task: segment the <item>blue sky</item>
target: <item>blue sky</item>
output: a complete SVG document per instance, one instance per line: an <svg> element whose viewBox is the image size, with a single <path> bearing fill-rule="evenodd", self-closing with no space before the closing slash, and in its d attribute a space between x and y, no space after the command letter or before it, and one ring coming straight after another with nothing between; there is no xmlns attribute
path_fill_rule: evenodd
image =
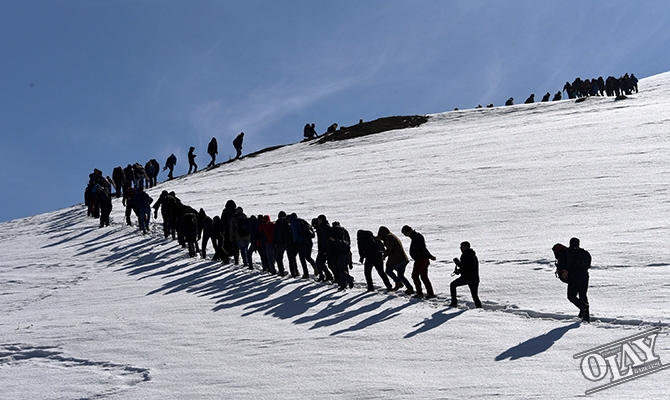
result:
<svg viewBox="0 0 670 400"><path fill-rule="evenodd" d="M631 73L641 78L670 70L670 4L666 1L317 1L218 1L82 0L20 1L0 0L0 168L0 222L81 203L89 174L96 167L109 176L114 166L156 159L163 165L170 152L178 156L177 175L186 173L188 148L195 145L200 167L210 162L205 149L212 136L219 141L219 162L235 154L231 142L240 131L245 131L244 153L301 140L304 123L314 122L320 134L333 122L343 125L394 115L426 114L490 104L501 105L510 96L521 102L533 92L538 100L546 92L556 93L567 80Z"/></svg>

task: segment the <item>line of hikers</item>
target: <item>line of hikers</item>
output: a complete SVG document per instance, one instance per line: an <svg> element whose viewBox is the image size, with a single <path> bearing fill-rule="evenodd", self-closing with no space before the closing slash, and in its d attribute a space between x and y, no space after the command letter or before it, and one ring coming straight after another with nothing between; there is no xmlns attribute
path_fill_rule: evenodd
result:
<svg viewBox="0 0 670 400"><path fill-rule="evenodd" d="M604 80L602 76L596 78L583 80L578 76L572 83L568 82L563 86L563 91L559 90L552 98L551 93L547 92L542 98L540 102L554 101L562 100L562 93L564 93L571 99L599 96L615 97L619 99L632 94L633 92L638 93L638 80L632 72L630 75L627 73L619 78L611 76ZM524 104L531 104L535 102L535 95L531 94L524 102ZM510 97L505 103L505 106L509 106L514 105L514 98ZM486 108L492 108L495 106L491 103L486 106ZM480 104L476 108L483 108Z"/></svg>
<svg viewBox="0 0 670 400"><path fill-rule="evenodd" d="M350 234L337 220L331 224L325 215L320 215L308 222L293 213L279 212L275 222L269 215L248 215L232 200L228 200L219 216L209 217L202 208L198 211L182 203L174 192L163 191L154 206L154 219L161 210L164 237L178 240L182 247L187 247L190 256L195 257L199 252L202 258L207 258L207 247L210 242L214 252L212 260L219 260L226 264L233 263L253 269L253 254L258 253L262 270L271 274L306 279L310 279L310 266L317 282L324 281L336 283L340 290L353 287L353 279L348 271L353 268ZM376 235L367 230L358 230L356 236L360 263L364 265L364 273L368 291L375 291L371 271L375 270L389 292L395 292L404 287L406 294L419 298L434 298L435 294L428 276L428 267L435 258L427 249L423 235L408 226L402 227L401 232L411 239L409 252L414 262L411 276L414 286L404 275L410 260L399 238L386 227L380 226ZM454 274L462 275L451 284L451 306L457 307L456 288L463 285L469 285L476 307L482 307L477 294L479 282L478 259L467 241L461 244L462 257L453 259L457 266ZM316 260L311 256L316 238L317 251ZM284 262L285 255L288 262L288 272ZM386 268L382 265L386 258ZM302 274L298 266L299 260ZM426 288L425 295L422 286Z"/></svg>
<svg viewBox="0 0 670 400"><path fill-rule="evenodd" d="M157 219L159 209L163 220L163 236L177 241L183 247L188 248L189 256L194 257L199 253L203 259L207 258L208 243L214 250L212 260L220 260L224 264L240 264L254 271L253 256L258 253L263 271L283 277L289 274L294 278L310 279L310 265L316 282L324 281L337 284L340 290L353 287L353 279L348 271L353 268L350 234L337 220L331 224L323 213L309 222L292 213L279 211L276 222L268 215L248 215L232 200L228 200L220 215L209 217L202 208L198 210L182 203L175 193L164 190L153 206L154 219ZM400 232L411 240L408 256L400 239L385 226L379 226L376 236L371 230L357 230L356 240L360 263L364 265L364 274L368 291L375 291L371 271L376 271L389 293L405 288L406 295L428 299L436 297L428 273L429 262L436 259L427 248L423 235L405 224ZM571 238L569 248L559 243L552 248L556 259L556 276L568 284L567 297L580 311L578 317L586 322L590 322L589 305L587 295L591 257L587 251L580 248L579 238ZM457 307L457 287L468 285L476 308L483 307L477 293L480 281L478 259L469 242L465 241L460 244L461 257L452 259L456 266L452 276L459 275L450 285L450 307ZM130 188L122 203L126 206L126 223L131 226L130 211L137 215L140 230L145 234L149 228L152 199L140 186L137 191ZM108 226L111 209L111 196L107 196L99 215L101 226ZM96 169L90 179L98 186L105 186L101 171ZM404 276L411 257L414 262L411 274L412 282ZM317 257L312 259L313 239L317 241ZM288 273L284 263L284 255L288 262ZM298 259L302 268L302 275L298 268Z"/></svg>
<svg viewBox="0 0 670 400"><path fill-rule="evenodd" d="M96 218L100 218L100 227L109 226L109 215L112 209L111 196L119 198L123 195L123 205L127 207L126 212L126 218L129 225L130 209L137 193L144 193L144 188L151 188L157 185L157 179L161 170L160 165L156 159L151 159L144 166L140 163L128 164L125 168L118 166L113 169L112 177L104 176L101 171L96 168L89 176L89 180L84 193L84 202L87 207L87 215ZM208 145L207 151L211 158L208 168L215 165L218 152L218 146L216 138L212 138ZM163 171L169 170L167 180L174 179L173 172L177 162L176 156L172 153L166 160ZM194 153L195 147L190 147L188 154L189 168L187 173L196 172L198 167L195 161L196 156ZM236 151L236 160L241 156L244 132L241 132L233 141L233 145ZM140 199L140 204L143 204L143 199ZM131 205L127 206L128 201ZM146 195L142 194L142 198Z"/></svg>
<svg viewBox="0 0 670 400"><path fill-rule="evenodd" d="M220 260L225 264L234 263L254 270L253 261L254 253L258 253L262 270L283 277L289 275L294 278L310 279L309 263L317 282L324 281L337 284L340 290L353 287L353 279L348 271L353 268L350 234L337 220L331 224L325 215L320 215L308 222L293 213L279 212L275 222L269 215L248 215L232 200L228 200L219 216L209 217L202 208L198 210L183 203L174 192L162 191L156 203L139 185L137 189L130 187L124 194L123 203L126 207L126 224L132 225L130 217L132 211L137 216L139 228L145 235L149 228L152 202L155 220L160 209L163 222L163 236L177 241L183 247L188 249L189 256L195 257L199 252L202 258L207 258L208 243L215 250L211 260ZM427 249L423 235L406 225L401 228L402 234L410 238L409 256L414 260L411 276L413 283L404 276L410 260L400 239L384 226L379 227L376 235L367 230L358 230L356 238L360 263L364 265L364 274L368 291L375 291L371 272L375 269L389 293L405 288L405 294L420 298L434 298L435 294L428 275L429 262L436 259ZM462 257L453 259L456 265L455 274L462 275L451 284L451 307L457 307L456 288L463 285L469 285L476 307L482 307L478 296L479 272L477 256L466 241L461 245ZM97 192L110 192L104 189L108 182L97 168L91 176L98 188ZM107 196L104 216L100 214L101 227L109 225L109 213L111 209L111 196ZM311 257L315 238L317 246L316 260ZM284 255L288 262L288 272L284 262ZM302 274L298 268L298 259L302 268Z"/></svg>

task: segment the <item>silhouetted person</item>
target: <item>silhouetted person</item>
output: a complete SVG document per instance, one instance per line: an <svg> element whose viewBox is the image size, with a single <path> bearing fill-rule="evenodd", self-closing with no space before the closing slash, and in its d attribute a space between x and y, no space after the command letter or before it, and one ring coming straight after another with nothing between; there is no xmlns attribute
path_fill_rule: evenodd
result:
<svg viewBox="0 0 670 400"><path fill-rule="evenodd" d="M100 227L109 226L109 217L112 210L112 202L111 195L109 191L106 187L100 185L96 185L96 189L95 193L99 207L100 211Z"/></svg>
<svg viewBox="0 0 670 400"><path fill-rule="evenodd" d="M514 104L514 101L513 97L510 97L505 103L506 106L510 106Z"/></svg>
<svg viewBox="0 0 670 400"><path fill-rule="evenodd" d="M171 154L167 159L164 167L163 170L164 171L169 168L168 179L169 180L174 179L173 175L173 171L175 166L177 162L177 157L173 154Z"/></svg>
<svg viewBox="0 0 670 400"><path fill-rule="evenodd" d="M242 152L242 147L244 136L244 132L241 132L233 141L233 145L237 153L235 159L237 159L241 156Z"/></svg>
<svg viewBox="0 0 670 400"><path fill-rule="evenodd" d="M425 298L434 298L435 296L432 285L428 277L428 267L430 264L430 260L435 260L436 258L430 253L426 247L425 240L422 234L421 234L405 224L401 231L404 235L410 238L411 242L409 251L410 255L414 261L412 276L416 289L416 293L414 297L419 298L423 298L421 282L426 286L426 294Z"/></svg>
<svg viewBox="0 0 670 400"><path fill-rule="evenodd" d="M526 99L525 104L530 104L534 103L534 94L532 94Z"/></svg>
<svg viewBox="0 0 670 400"><path fill-rule="evenodd" d="M566 256L565 271L568 280L567 297L569 301L573 303L576 307L580 309L579 318L586 322L590 322L589 305L587 295L589 279L589 275L588 271L591 264L591 256L588 251L581 248L579 239L573 237L570 241L569 249Z"/></svg>
<svg viewBox="0 0 670 400"><path fill-rule="evenodd" d="M387 275L384 271L383 266L383 257L385 249L382 241L374 236L373 232L365 230L358 230L357 235L357 242L361 265L364 264L364 274L366 281L368 291L375 291L372 278L372 270L375 269L389 292L393 289Z"/></svg>
<svg viewBox="0 0 670 400"><path fill-rule="evenodd" d="M193 169L193 173L197 172L197 165L195 162L196 155L194 153L195 147L190 147L188 154L189 168L187 174L190 174Z"/></svg>
<svg viewBox="0 0 670 400"><path fill-rule="evenodd" d="M345 228L341 226L339 222L334 221L331 227L328 249L328 254L331 260L332 264L336 266L339 290L344 290L346 287L353 288L353 280L348 271L353 267L351 258L350 241L350 237L348 232Z"/></svg>
<svg viewBox="0 0 670 400"><path fill-rule="evenodd" d="M456 265L454 273L456 275L460 275L460 277L451 282L450 287L451 300L450 307L457 307L457 287L461 286L468 285L477 309L482 307L481 302L478 297L478 286L480 281L479 276L478 260L474 250L470 248L470 243L466 241L461 243L460 248L462 254L460 260L457 258L452 259Z"/></svg>
<svg viewBox="0 0 670 400"><path fill-rule="evenodd" d="M396 284L390 291L396 291L403 287L407 287L405 293L409 295L414 293L413 287L409 281L404 275L406 267L409 263L409 258L404 250L402 243L398 237L389 231L388 227L382 226L378 229L378 238L384 241L385 250L383 255L387 260L385 272Z"/></svg>
<svg viewBox="0 0 670 400"><path fill-rule="evenodd" d="M543 97L541 100L541 102L548 102L551 96L550 92L547 92Z"/></svg>
<svg viewBox="0 0 670 400"><path fill-rule="evenodd" d="M121 197L121 192L125 183L125 177L122 166L118 166L113 169L113 171L112 178L114 183L115 189L115 195L117 198Z"/></svg>
<svg viewBox="0 0 670 400"><path fill-rule="evenodd" d="M554 96L552 99L552 101L558 101L562 100L562 92L560 91L558 91Z"/></svg>
<svg viewBox="0 0 670 400"><path fill-rule="evenodd" d="M211 167L215 165L216 160L216 156L218 153L218 145L216 140L217 139L213 137L209 143L208 145L207 152L210 156L211 160L207 167Z"/></svg>
<svg viewBox="0 0 670 400"><path fill-rule="evenodd" d="M315 129L315 124L313 123L310 125L309 123L305 125L304 130L304 137L306 140L310 140L316 137L318 137L318 135Z"/></svg>

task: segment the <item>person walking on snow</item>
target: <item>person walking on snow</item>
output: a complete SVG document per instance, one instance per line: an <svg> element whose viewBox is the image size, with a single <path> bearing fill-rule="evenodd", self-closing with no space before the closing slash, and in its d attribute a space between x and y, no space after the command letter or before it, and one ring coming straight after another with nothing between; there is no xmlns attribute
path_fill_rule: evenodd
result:
<svg viewBox="0 0 670 400"><path fill-rule="evenodd" d="M430 264L430 260L436 260L436 258L430 253L426 247L425 240L422 234L414 230L410 226L406 225L400 230L403 234L411 239L410 249L409 250L410 256L414 261L412 274L412 278L416 287L416 293L413 297L420 298L424 297L422 290L421 282L423 282L426 287L426 294L425 299L434 298L435 296L432 285L428 277L428 267Z"/></svg>
<svg viewBox="0 0 670 400"><path fill-rule="evenodd" d="M405 293L409 295L414 293L413 287L408 279L404 276L406 268L409 263L409 258L406 253L400 240L397 236L390 232L387 227L381 226L378 230L378 238L384 241L385 250L383 255L387 260L385 273L396 283L390 291L396 291L403 287L407 287Z"/></svg>
<svg viewBox="0 0 670 400"><path fill-rule="evenodd" d="M215 165L216 157L218 153L218 145L216 140L217 139L213 137L209 143L208 145L207 152L210 156L211 160L207 167L211 167Z"/></svg>
<svg viewBox="0 0 670 400"><path fill-rule="evenodd" d="M191 174L192 168L194 173L197 172L197 165L195 162L196 155L194 153L195 147L190 147L188 154L189 168L187 174Z"/></svg>
<svg viewBox="0 0 670 400"><path fill-rule="evenodd" d="M568 300L581 310L578 316L585 322L590 322L589 305L587 295L589 276L588 270L591 264L591 256L589 252L580 247L580 240L574 236L570 241L569 248L566 257L564 277L568 279L567 296Z"/></svg>
<svg viewBox="0 0 670 400"><path fill-rule="evenodd" d="M168 181L174 178L173 173L174 168L177 162L177 157L173 154L171 154L167 159L165 165L163 169L163 171L169 169L168 177Z"/></svg>
<svg viewBox="0 0 670 400"><path fill-rule="evenodd" d="M482 308L481 302L478 297L478 286L480 281L478 259L475 252L471 247L469 242L465 241L460 244L461 256L460 260L457 258L452 259L456 265L454 272L455 275L459 275L461 276L451 282L450 287L451 300L450 307L457 307L457 287L467 285L469 286L476 308Z"/></svg>
<svg viewBox="0 0 670 400"><path fill-rule="evenodd" d="M244 132L242 132L233 140L233 145L237 153L235 159L239 159L242 153L242 147L244 136Z"/></svg>

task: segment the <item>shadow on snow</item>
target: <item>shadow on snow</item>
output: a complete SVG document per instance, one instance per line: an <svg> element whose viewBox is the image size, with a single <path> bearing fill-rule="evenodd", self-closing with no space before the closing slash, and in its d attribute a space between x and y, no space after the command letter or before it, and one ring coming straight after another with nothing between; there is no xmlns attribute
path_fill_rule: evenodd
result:
<svg viewBox="0 0 670 400"><path fill-rule="evenodd" d="M515 346L514 346L495 357L495 361L499 361L507 359L514 360L525 357L531 357L546 351L553 346L553 344L561 338L570 330L580 327L581 323L579 322L574 322L574 323L556 328L542 335L530 339Z"/></svg>

